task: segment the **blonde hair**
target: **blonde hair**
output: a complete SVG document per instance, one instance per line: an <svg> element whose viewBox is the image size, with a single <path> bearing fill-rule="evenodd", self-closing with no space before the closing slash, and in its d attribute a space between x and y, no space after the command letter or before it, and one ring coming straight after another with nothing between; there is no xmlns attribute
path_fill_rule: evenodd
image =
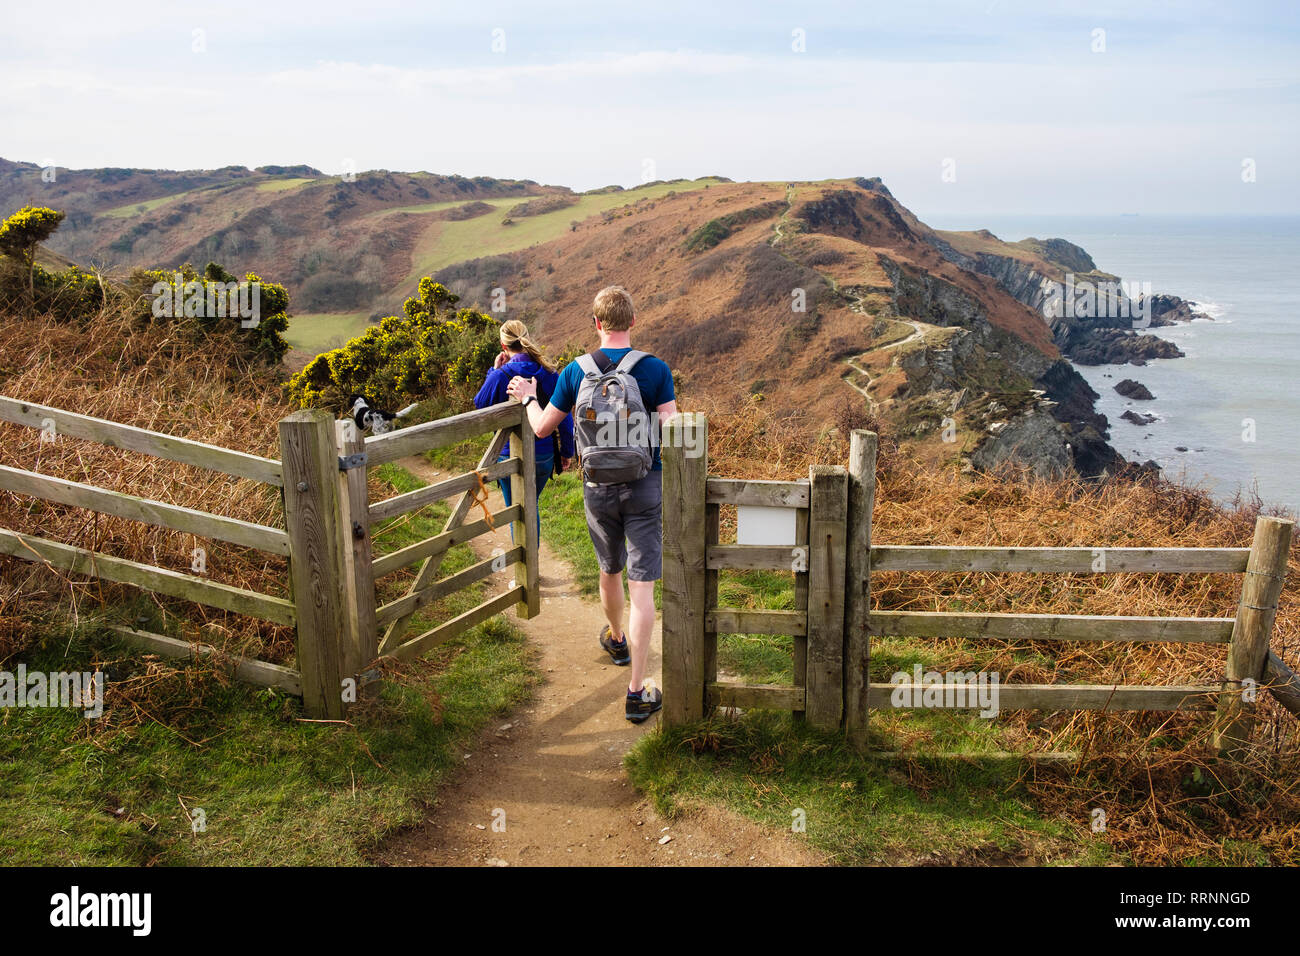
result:
<svg viewBox="0 0 1300 956"><path fill-rule="evenodd" d="M500 339L504 347L509 351L526 353L530 359L541 365L549 371L555 371L555 364L547 358L540 347L531 338L525 323L517 319L512 319L503 323L500 328Z"/></svg>
<svg viewBox="0 0 1300 956"><path fill-rule="evenodd" d="M634 306L630 295L622 286L609 286L597 293L593 305L594 317L599 320L603 329L608 332L626 331L631 327L634 316Z"/></svg>

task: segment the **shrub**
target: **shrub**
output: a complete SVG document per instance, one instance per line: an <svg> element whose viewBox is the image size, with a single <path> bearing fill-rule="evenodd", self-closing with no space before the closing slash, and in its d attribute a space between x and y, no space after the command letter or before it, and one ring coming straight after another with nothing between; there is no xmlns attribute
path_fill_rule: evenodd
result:
<svg viewBox="0 0 1300 956"><path fill-rule="evenodd" d="M460 298L427 276L420 281L418 297L405 300L402 316L389 316L340 348L321 354L290 380L287 387L290 400L301 407L330 407L341 411L348 396L359 393L378 406L390 408L437 396L477 383L485 376L499 350L498 324L489 316L471 309L452 309Z"/></svg>
<svg viewBox="0 0 1300 956"><path fill-rule="evenodd" d="M238 304L230 294L213 286L235 282L235 277L218 264L210 262L201 275L187 263L177 270L135 270L126 280L126 292L138 322L150 324L172 324L197 336L207 335L219 328L238 329L237 339L245 345L244 356L275 365L282 359L289 347L283 335L288 323L289 294L283 285L264 281L256 273L248 272L240 284L258 284L259 309L257 326L243 329Z"/></svg>
<svg viewBox="0 0 1300 956"><path fill-rule="evenodd" d="M577 203L578 199L576 195L556 195L532 199L511 207L507 212L507 216L519 218L544 214L562 209Z"/></svg>
<svg viewBox="0 0 1300 956"><path fill-rule="evenodd" d="M784 201L774 200L728 214L705 223L689 236L683 246L687 252L702 252L715 246L727 238L736 230L749 223L770 218L787 208Z"/></svg>
<svg viewBox="0 0 1300 956"><path fill-rule="evenodd" d="M805 305L807 312L812 313L818 304L831 294L830 286L822 275L811 269L788 259L767 244L759 244L751 248L746 257L744 282L730 305L734 309L749 311L777 308L788 312L791 306L793 289L800 288L805 291Z"/></svg>
<svg viewBox="0 0 1300 956"><path fill-rule="evenodd" d="M58 227L64 218L64 213L45 207L25 206L0 224L0 253L17 260L25 270L29 297L29 305L34 307L36 294L35 289L36 252L40 244L48 239Z"/></svg>

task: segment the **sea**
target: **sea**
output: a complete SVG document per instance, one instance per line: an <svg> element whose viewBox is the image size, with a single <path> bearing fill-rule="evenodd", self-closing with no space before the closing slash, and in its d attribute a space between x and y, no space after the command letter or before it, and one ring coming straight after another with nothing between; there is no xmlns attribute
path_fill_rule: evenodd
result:
<svg viewBox="0 0 1300 956"><path fill-rule="evenodd" d="M1105 216L1051 215L1011 216L923 215L932 228L954 230L989 229L1002 240L1061 237L1085 248L1100 269L1130 282L1150 283L1151 292L1174 294L1191 301L1211 318L1147 331L1178 344L1186 358L1151 361L1147 366L1075 366L1101 396L1097 408L1109 418L1111 444L1129 460L1158 462L1167 478L1204 489L1222 502L1258 494L1265 504L1296 512L1300 504L1300 216L1205 217L1138 215ZM1156 396L1151 402L1126 399L1113 390L1125 377L1141 382ZM1129 409L1157 416L1157 421L1143 428L1119 418Z"/></svg>

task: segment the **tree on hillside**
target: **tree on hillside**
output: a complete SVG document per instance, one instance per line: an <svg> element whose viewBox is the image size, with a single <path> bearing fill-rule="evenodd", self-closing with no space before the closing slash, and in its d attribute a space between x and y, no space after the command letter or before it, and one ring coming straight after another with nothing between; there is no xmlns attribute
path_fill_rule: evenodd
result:
<svg viewBox="0 0 1300 956"><path fill-rule="evenodd" d="M38 245L48 239L64 219L65 213L45 207L26 206L0 224L0 252L18 260L27 271L28 281L29 307L34 309L35 297L35 260Z"/></svg>

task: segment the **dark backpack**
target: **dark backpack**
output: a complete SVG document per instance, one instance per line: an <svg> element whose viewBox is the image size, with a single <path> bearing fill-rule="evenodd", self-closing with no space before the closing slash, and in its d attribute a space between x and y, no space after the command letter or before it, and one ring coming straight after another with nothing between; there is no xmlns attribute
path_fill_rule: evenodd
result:
<svg viewBox="0 0 1300 956"><path fill-rule="evenodd" d="M652 466L653 425L632 370L647 353L636 350L629 351L616 366L601 349L576 359L584 376L577 393L574 410L574 437L584 480L596 484L611 484L637 481L647 475Z"/></svg>

